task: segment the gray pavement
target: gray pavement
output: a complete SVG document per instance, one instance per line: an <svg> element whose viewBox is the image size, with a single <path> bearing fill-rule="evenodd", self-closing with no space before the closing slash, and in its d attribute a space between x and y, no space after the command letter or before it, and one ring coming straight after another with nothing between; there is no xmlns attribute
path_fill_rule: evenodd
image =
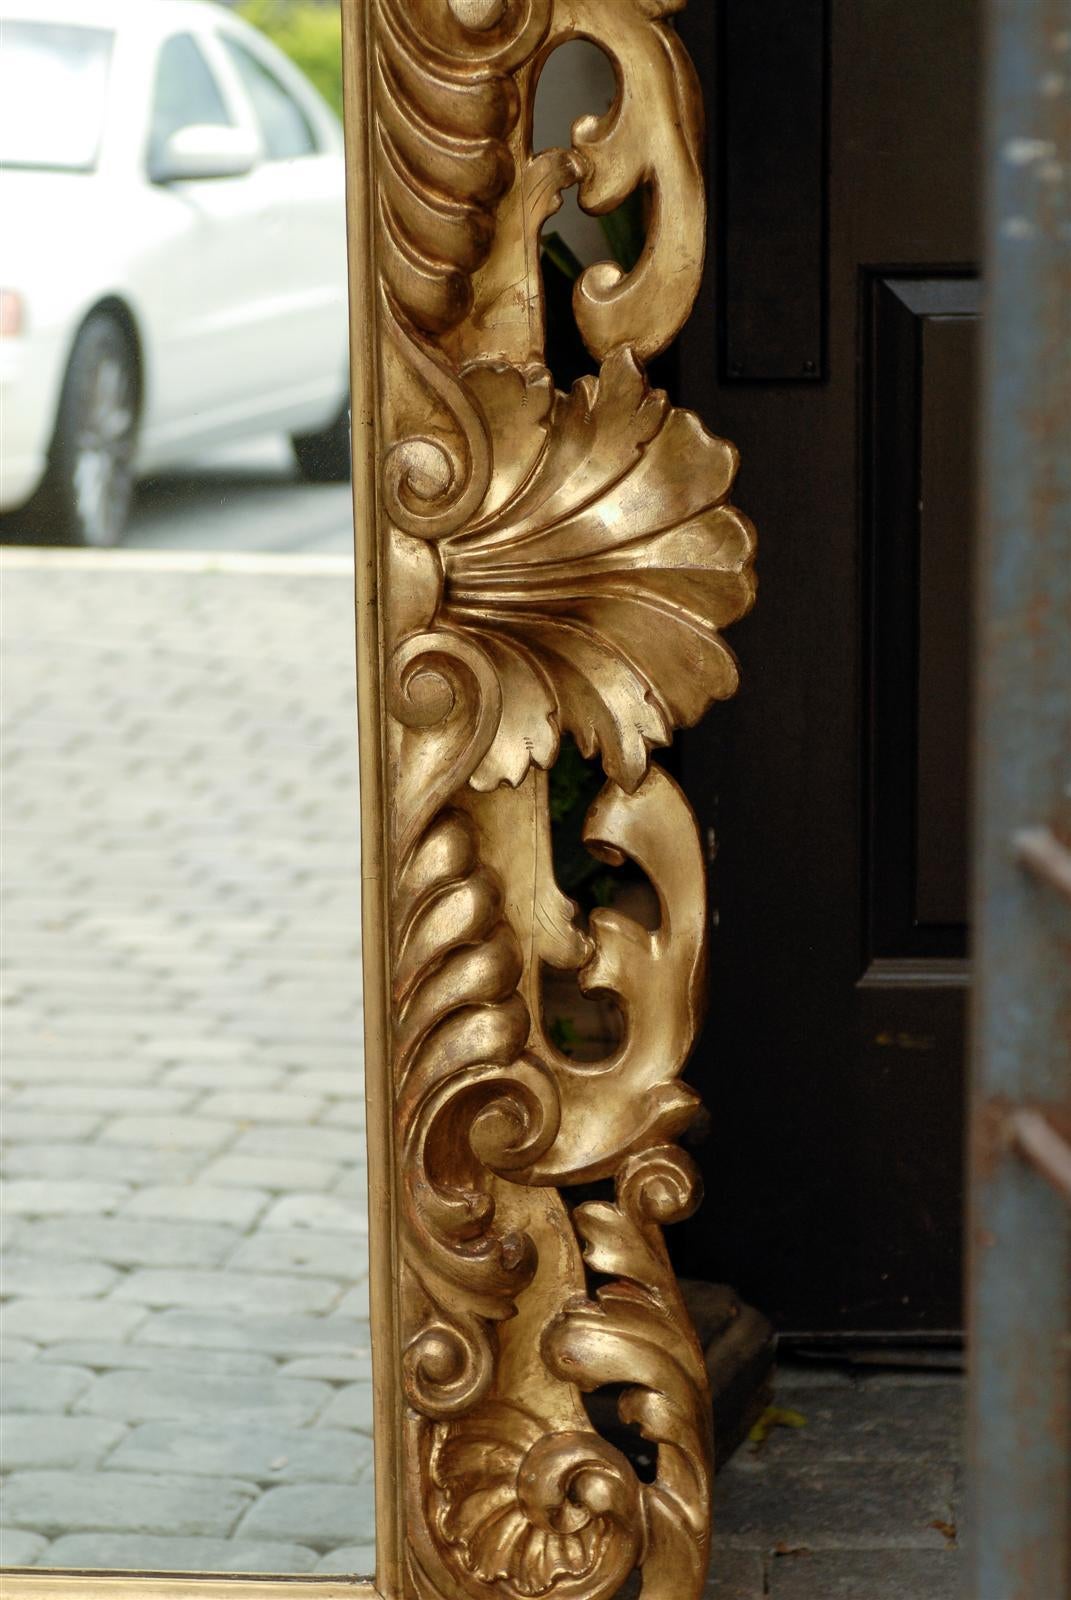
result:
<svg viewBox="0 0 1071 1600"><path fill-rule="evenodd" d="M304 1571L371 1570L373 1530L362 1077L352 593L347 562L12 551L4 556L4 1183L3 1564Z"/></svg>
<svg viewBox="0 0 1071 1600"><path fill-rule="evenodd" d="M3 1565L295 1572L370 1571L373 1536L357 893L357 816L350 563L345 555L301 558L159 552L11 552L3 558L4 958L3 1135L5 1141L2 1417ZM953 1600L958 1571L961 1384L946 1375L851 1376L826 1368L781 1370L776 1402L803 1419L740 1451L717 1477L714 1570L706 1600Z"/></svg>
<svg viewBox="0 0 1071 1600"><path fill-rule="evenodd" d="M949 1373L874 1372L861 1377L823 1365L812 1369L782 1365L775 1376L775 1405L797 1425L773 1427L760 1447L746 1443L718 1474L715 1487L715 1556L704 1600L956 1600L960 1593L963 1508L962 1438L964 1393L962 1380Z"/></svg>

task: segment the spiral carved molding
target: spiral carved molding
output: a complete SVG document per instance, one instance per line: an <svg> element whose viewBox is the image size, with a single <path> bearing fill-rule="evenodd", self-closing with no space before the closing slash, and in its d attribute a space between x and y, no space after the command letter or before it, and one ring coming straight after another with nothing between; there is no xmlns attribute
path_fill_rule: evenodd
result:
<svg viewBox="0 0 1071 1600"><path fill-rule="evenodd" d="M695 822L682 792L650 755L736 687L736 663L720 635L753 601L753 528L729 503L737 453L647 383L645 365L683 326L700 279L705 227L699 153L700 99L692 67L666 18L676 0L368 0L379 441L376 529L388 883L389 1052L394 1114L408 1592L422 1600L610 1600L638 1569L643 1600L695 1600L709 1559L711 1441L704 1362L671 1270L660 1230L696 1205L698 1177L675 1141L697 1109L681 1074L701 1016L705 964L705 873ZM599 372L561 394L545 364L539 230L574 183L585 210L605 213L642 188L648 232L637 265L594 264L576 282L574 316ZM602 765L606 780L583 825L588 848L608 862L634 861L658 895L659 923L651 930L610 906L582 919L554 881L547 779L565 732ZM618 95L606 115L579 118L568 149L532 152L532 108L539 76L552 51L576 36L595 41L614 63ZM611 995L623 1020L620 1040L601 1061L575 1062L549 1039L540 998L544 967L573 972L583 993ZM649 1482L592 1426L583 1396L612 1385L621 1419L649 1441L657 1465Z"/></svg>

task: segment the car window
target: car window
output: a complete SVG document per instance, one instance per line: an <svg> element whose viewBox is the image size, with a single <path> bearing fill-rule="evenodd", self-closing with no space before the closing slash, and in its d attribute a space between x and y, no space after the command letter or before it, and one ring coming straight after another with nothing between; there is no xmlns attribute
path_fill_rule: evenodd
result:
<svg viewBox="0 0 1071 1600"><path fill-rule="evenodd" d="M6 20L0 26L0 166L27 167L86 172L94 168L105 121L110 61L114 36L110 31L75 25Z"/></svg>
<svg viewBox="0 0 1071 1600"><path fill-rule="evenodd" d="M319 146L311 124L303 109L267 66L230 34L222 34L221 39L251 100L263 142L266 156L270 160L290 159L316 152Z"/></svg>
<svg viewBox="0 0 1071 1600"><path fill-rule="evenodd" d="M162 45L158 60L152 107L149 154L150 166L160 157L167 142L180 129L194 125L233 126L234 120L227 107L216 79L201 49L190 33L172 35Z"/></svg>

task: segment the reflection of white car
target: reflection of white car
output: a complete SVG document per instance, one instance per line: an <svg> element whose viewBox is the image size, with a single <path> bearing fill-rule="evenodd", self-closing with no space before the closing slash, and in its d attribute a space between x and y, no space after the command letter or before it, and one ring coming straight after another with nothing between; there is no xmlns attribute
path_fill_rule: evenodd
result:
<svg viewBox="0 0 1071 1600"><path fill-rule="evenodd" d="M222 8L196 0L0 0L0 511L31 503L24 518L35 537L106 545L121 536L135 476L225 440L273 430L291 434L301 468L311 477L342 477L348 469L346 272L342 135L338 120L299 71L259 33Z"/></svg>

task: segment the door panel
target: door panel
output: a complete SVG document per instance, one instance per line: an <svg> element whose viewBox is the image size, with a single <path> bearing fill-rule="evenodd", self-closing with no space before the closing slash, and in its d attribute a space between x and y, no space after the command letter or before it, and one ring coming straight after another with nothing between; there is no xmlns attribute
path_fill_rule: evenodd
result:
<svg viewBox="0 0 1071 1600"><path fill-rule="evenodd" d="M759 605L730 637L742 663L742 690L681 743L682 777L716 843L710 1015L692 1074L711 1111L711 1134L698 1150L709 1198L677 1247L683 1271L729 1281L788 1329L942 1329L959 1325L963 1031L966 973L962 907L967 823L963 790L976 289L978 11L974 0L840 0L806 8L808 47L734 51L729 0L726 30L695 9L679 22L717 105L707 143L712 173L727 172L725 107L795 100L818 52L826 123L802 122L795 164L823 175L810 215L822 219L824 364L816 375L778 366L732 370L734 290L717 273L760 261L765 296L814 303L814 251L779 250L777 217L733 240L740 213L713 200L706 284L678 357L680 396L740 446L743 463L734 499L759 525ZM749 25L777 26L778 0L748 6ZM779 188L777 173L754 168L749 182Z"/></svg>
<svg viewBox="0 0 1071 1600"><path fill-rule="evenodd" d="M917 680L915 922L966 930L968 869L966 817L969 776L970 681L964 665L972 659L973 530L975 525L973 401L976 387L978 326L976 313L927 317L921 337L920 463Z"/></svg>
<svg viewBox="0 0 1071 1600"><path fill-rule="evenodd" d="M974 277L893 276L874 272L865 282L871 320L862 444L867 478L864 535L869 576L865 626L871 642L869 669L869 959L963 958L966 952L968 738L975 460L973 423L980 291Z"/></svg>

